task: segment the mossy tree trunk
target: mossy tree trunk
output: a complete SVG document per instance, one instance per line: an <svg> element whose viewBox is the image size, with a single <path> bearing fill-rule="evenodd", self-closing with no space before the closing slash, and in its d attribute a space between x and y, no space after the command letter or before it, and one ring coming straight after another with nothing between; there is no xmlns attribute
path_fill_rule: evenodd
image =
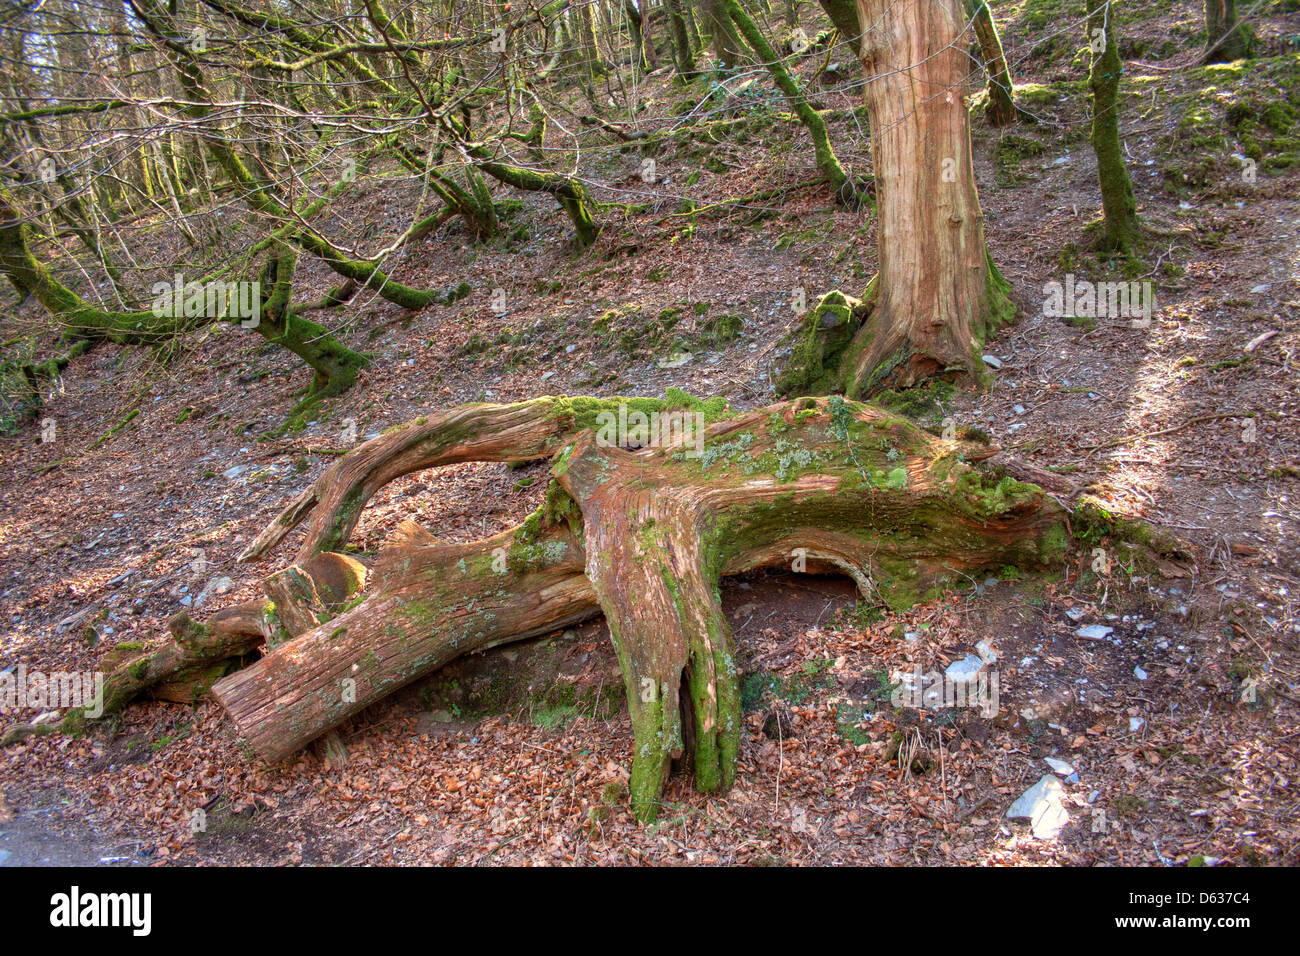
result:
<svg viewBox="0 0 1300 956"><path fill-rule="evenodd" d="M622 7L631 38L635 69L644 74L652 71L657 65L653 41L648 35L648 21L646 4L649 0L640 0L639 4L633 0L623 0Z"/></svg>
<svg viewBox="0 0 1300 956"><path fill-rule="evenodd" d="M999 34L987 0L967 0L967 8L972 18L975 33L988 78L987 89L988 102L985 111L986 118L991 125L1001 127L1014 123L1017 117L1017 111L1013 101L1012 81Z"/></svg>
<svg viewBox="0 0 1300 956"><path fill-rule="evenodd" d="M861 34L859 23L856 0L819 0L820 5L833 25L839 30L841 40L850 44L856 52Z"/></svg>
<svg viewBox="0 0 1300 956"><path fill-rule="evenodd" d="M702 791L724 790L733 780L742 719L732 637L719 605L719 578L759 566L788 566L799 557L807 571L847 573L869 599L904 607L985 568L1049 566L1061 560L1067 541L1061 507L1038 488L969 464L993 453L983 445L938 440L897 416L840 398L804 399L733 415L681 395L673 401L546 398L514 405L462 407L415 422L357 448L291 503L249 551L261 555L310 514L313 524L290 572L274 574L265 587L281 609L276 627L301 634L271 648L259 662L218 682L212 690L252 749L269 761L282 759L365 707L463 653L548 632L601 611L607 617L622 669L633 725L632 806L639 818L652 819L673 760L687 760ZM298 612L320 588L315 562L343 545L370 495L396 476L435 464L469 460L522 460L550 455L553 479L543 505L520 526L480 542L446 545L409 521L352 582L363 589L334 615ZM597 416L625 402L644 412L695 411L710 418L699 458L680 440L629 451L601 438ZM336 599L352 586L332 588Z"/></svg>
<svg viewBox="0 0 1300 956"><path fill-rule="evenodd" d="M1223 63L1251 57L1253 51L1254 35L1250 27L1240 21L1236 8L1236 0L1205 0L1205 15L1207 30L1207 43L1202 59L1203 63Z"/></svg>
<svg viewBox="0 0 1300 956"><path fill-rule="evenodd" d="M689 31L689 23L684 5L688 0L665 0L669 26L669 35L672 47L676 72L683 80L690 81L698 75L695 64L695 54Z"/></svg>
<svg viewBox="0 0 1300 956"><path fill-rule="evenodd" d="M857 191L853 182L840 163L832 147L824 120L809 102L798 80L791 74L754 20L747 13L739 0L716 0L726 11L750 47L771 74L775 82L810 135L818 167L826 178L838 202L853 208L858 204Z"/></svg>
<svg viewBox="0 0 1300 956"><path fill-rule="evenodd" d="M105 339L124 345L153 345L200 326L209 320L165 314L160 315L150 311L120 312L101 309L89 303L63 284L31 253L28 242L28 226L9 195L0 190L0 267L16 286L33 295L61 325L67 339Z"/></svg>
<svg viewBox="0 0 1300 956"><path fill-rule="evenodd" d="M257 315L235 316L230 314L186 316L180 302L185 293L173 296L171 309L128 312L115 312L96 308L60 282L29 250L26 225L8 195L0 190L0 269L16 284L31 292L63 328L67 339L90 341L101 339L124 345L159 345L215 321L239 322L299 356L315 372L308 396L318 398L340 394L353 384L358 370L366 364L366 357L350 350L323 327L297 314L290 304L295 257L281 245L258 279L266 296ZM319 304L329 308L331 295Z"/></svg>
<svg viewBox="0 0 1300 956"><path fill-rule="evenodd" d="M724 0L699 0L700 11L710 36L710 42L719 62L719 69L725 73L736 69L744 57L744 47L735 27Z"/></svg>
<svg viewBox="0 0 1300 956"><path fill-rule="evenodd" d="M1140 246L1141 236L1132 184L1124 160L1119 131L1119 86L1122 70L1115 30L1117 4L1111 0L1098 4L1088 19L1088 34L1091 50L1090 85L1093 111L1091 141L1096 157L1103 212L1099 245L1103 250L1126 255L1133 253Z"/></svg>
<svg viewBox="0 0 1300 956"><path fill-rule="evenodd" d="M306 396L312 400L337 396L352 386L360 369L368 363L365 356L350 349L336 338L324 327L304 317L291 304L292 282L296 260L291 250L281 244L278 254L267 263L260 280L263 289L269 290L269 298L264 304L255 330L273 343L281 346L301 358L315 373ZM328 295L320 304L328 307L333 296Z"/></svg>
<svg viewBox="0 0 1300 956"><path fill-rule="evenodd" d="M152 33L161 40L169 53L177 80L188 101L183 112L199 126L199 138L208 153L231 181L240 188L249 208L283 223L294 224L298 219L274 196L274 190L264 178L253 174L227 138L209 125L213 116L212 103L199 57L187 48L171 41L168 36L185 32L176 25L172 14L154 1L132 7ZM351 258L323 236L308 227L289 232L289 241L318 257L338 274L376 292L382 297L409 310L422 309L438 301L439 293L411 288L394 280L375 263Z"/></svg>
<svg viewBox="0 0 1300 956"><path fill-rule="evenodd" d="M609 69L601 56L595 23L594 2L580 2L576 10L588 81L594 86L595 82L609 74Z"/></svg>
<svg viewBox="0 0 1300 956"><path fill-rule="evenodd" d="M969 63L961 38L965 25L960 0L858 0L858 22L869 25L858 51L865 75L879 216L877 234L879 269L860 301L834 293L804 318L780 386L783 394L840 391L851 397L869 396L887 388L907 387L938 374L974 381L985 380L980 347L988 334L1013 314L1007 288L988 256L972 161L968 113L962 97Z"/></svg>

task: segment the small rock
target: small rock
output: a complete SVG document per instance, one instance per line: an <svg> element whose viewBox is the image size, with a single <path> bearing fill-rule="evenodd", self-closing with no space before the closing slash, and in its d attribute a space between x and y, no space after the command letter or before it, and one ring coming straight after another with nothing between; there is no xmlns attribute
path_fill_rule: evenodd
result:
<svg viewBox="0 0 1300 956"><path fill-rule="evenodd" d="M1144 681L1148 679L1148 673L1140 666L1135 666L1133 673L1137 679Z"/></svg>
<svg viewBox="0 0 1300 956"><path fill-rule="evenodd" d="M986 354L982 356L982 361L987 365L996 370L1002 368L1002 362L994 356Z"/></svg>
<svg viewBox="0 0 1300 956"><path fill-rule="evenodd" d="M1075 772L1075 768L1068 762L1054 757L1045 757L1044 762L1057 774L1064 777L1068 777Z"/></svg>
<svg viewBox="0 0 1300 956"><path fill-rule="evenodd" d="M540 380L543 382L546 382L556 374L554 371L547 371L542 375Z"/></svg>
<svg viewBox="0 0 1300 956"><path fill-rule="evenodd" d="M1129 733L1137 733L1145 726L1146 722L1142 717L1129 717Z"/></svg>
<svg viewBox="0 0 1300 956"><path fill-rule="evenodd" d="M659 359L657 364L659 368L663 369L678 368L689 364L693 358L692 354L687 352L677 352L668 357Z"/></svg>
<svg viewBox="0 0 1300 956"><path fill-rule="evenodd" d="M1072 607L1066 610L1067 617L1072 621L1076 623L1081 620L1086 616L1086 611L1080 607Z"/></svg>
<svg viewBox="0 0 1300 956"><path fill-rule="evenodd" d="M248 465L237 465L229 468L223 473L224 477L232 480L238 477L248 470Z"/></svg>
<svg viewBox="0 0 1300 956"><path fill-rule="evenodd" d="M1083 627L1076 632L1077 636L1087 639L1104 639L1114 632L1114 628L1107 626L1094 624Z"/></svg>
<svg viewBox="0 0 1300 956"><path fill-rule="evenodd" d="M222 594L232 589L235 585L232 579L226 576L223 576L212 579L208 584L199 594L194 603L195 607L201 606L206 599L211 595L216 594Z"/></svg>
<svg viewBox="0 0 1300 956"><path fill-rule="evenodd" d="M1069 820L1069 814L1063 804L1064 788L1060 781L1050 774L1044 774L1037 783L1022 794L1007 811L1006 816L1011 819L1029 819L1035 837L1046 840L1054 839Z"/></svg>
<svg viewBox="0 0 1300 956"><path fill-rule="evenodd" d="M974 655L968 654L964 658L949 665L945 671L945 677L954 684L964 684L973 682L986 665L986 661Z"/></svg>

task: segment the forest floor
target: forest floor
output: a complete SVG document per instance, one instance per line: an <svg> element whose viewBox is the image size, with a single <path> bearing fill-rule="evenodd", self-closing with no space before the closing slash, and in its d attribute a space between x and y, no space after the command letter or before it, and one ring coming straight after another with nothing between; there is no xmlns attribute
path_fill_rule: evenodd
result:
<svg viewBox="0 0 1300 956"><path fill-rule="evenodd" d="M1014 288L1020 318L985 345L998 374L986 393L936 388L892 400L928 425L967 424L1023 458L1081 481L1114 513L1148 521L1179 536L1191 557L1179 565L1094 571L1091 540L1051 578L992 577L900 614L861 604L847 579L761 572L726 580L722 593L744 675L745 721L735 788L708 798L675 775L658 824L638 826L625 799L632 737L616 661L602 620L458 661L364 712L341 728L351 761L331 772L309 751L271 768L249 754L218 706L139 702L83 737L36 737L0 751L0 864L56 859L131 864L690 863L1241 864L1300 863L1300 374L1300 141L1300 55L1295 14L1276 3L1261 27L1266 56L1245 66L1197 67L1200 3L1127 4L1122 132L1149 245L1144 264L1123 275L1088 252L1098 204L1077 21L1028 0L998 10L1021 99L1040 122L994 131L973 113L976 167L991 253ZM235 556L344 447L437 407L555 394L660 395L669 385L747 408L773 401L772 374L797 292L859 291L875 269L872 210L840 211L818 181L807 142L761 74L752 85L712 102L712 123L687 125L675 105L708 92L646 80L648 142L592 151L583 172L606 208L597 245L575 256L561 213L540 197L511 195L506 238L472 247L453 222L394 257L395 278L420 288L471 283L470 297L412 315L375 298L357 298L338 319L343 336L375 357L355 386L300 431L266 438L286 418L307 378L293 358L230 326L194 334L174 357L103 345L70 364L42 414L57 426L51 442L34 422L0 443L0 659L36 670L92 670L115 643L162 641L168 616L186 607L198 617L255 596L295 542L248 566ZM471 540L509 528L536 507L546 483L538 465L466 464L400 478L373 499L353 540L368 552L410 517L444 540ZM894 709L887 689L901 672L940 670L986 643L996 653L999 711ZM1151 324L1044 316L1044 284L1067 276L1152 281L1158 300ZM329 229L383 243L410 212L416 188L366 180ZM1014 799L1051 771L1044 758L1061 758L1068 825L1051 839L1004 815ZM842 162L871 171L859 88L818 85ZM330 284L325 270L302 262L303 298ZM763 732L773 708L791 712L776 741ZM9 296L0 311L29 320L38 308ZM1259 176L1250 183L1232 153L1254 154ZM771 199L709 206L785 187ZM804 61L810 83L826 52Z"/></svg>

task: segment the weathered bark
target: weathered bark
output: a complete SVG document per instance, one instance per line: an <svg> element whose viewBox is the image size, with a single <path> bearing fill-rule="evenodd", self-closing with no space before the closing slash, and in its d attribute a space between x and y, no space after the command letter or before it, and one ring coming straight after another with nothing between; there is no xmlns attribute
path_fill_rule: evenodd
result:
<svg viewBox="0 0 1300 956"><path fill-rule="evenodd" d="M1250 57L1253 53L1254 35L1250 27L1239 20L1236 8L1236 0L1205 0L1205 14L1207 30L1207 43L1202 59L1202 63L1223 63Z"/></svg>
<svg viewBox="0 0 1300 956"><path fill-rule="evenodd" d="M342 550L368 500L387 483L402 475L436 466L469 461L523 462L551 456L562 444L566 436L585 427L593 427L598 412L615 406L620 400L544 397L515 404L464 406L417 419L361 445L333 465L291 503L239 556L240 562L262 557L310 514L312 520L296 560L306 560L318 552Z"/></svg>
<svg viewBox="0 0 1300 956"><path fill-rule="evenodd" d="M988 334L1014 313L1004 283L988 256L971 155L968 113L962 97L969 63L960 40L965 25L958 0L858 0L859 22L869 24L858 52L867 78L866 91L879 213L878 240L879 269L860 301L836 294L805 317L782 387L785 394L806 392L795 380L806 377L819 381L816 392L841 391L850 397L869 396L887 388L907 387L937 373L980 382L985 379L980 346ZM834 341L815 346L822 368L800 369L809 338L821 342L829 332Z"/></svg>
<svg viewBox="0 0 1300 956"><path fill-rule="evenodd" d="M1103 220L1099 245L1105 250L1126 255L1135 251L1141 242L1141 233L1131 181L1125 165L1119 131L1118 109L1119 99L1118 91L1122 67L1115 35L1116 4L1111 0L1099 4L1088 17L1088 34L1091 46L1090 84L1093 114L1091 140L1096 157L1103 211Z"/></svg>
<svg viewBox="0 0 1300 956"><path fill-rule="evenodd" d="M554 415L555 398L517 405L461 408L367 444L340 462L286 513L296 523L309 500L327 516L347 515L349 530L363 501L385 481L418 467L466 459L513 460L551 454L553 478L545 504L521 526L486 540L467 544L433 543L422 530L408 526L375 559L359 603L331 618L319 613L299 579L322 538L310 536L294 571L272 576L267 589L286 602L288 620L309 630L271 649L259 662L218 682L212 690L250 746L268 761L282 759L370 704L461 654L547 632L602 610L609 622L627 691L635 738L631 793L636 814L650 820L672 760L690 755L701 790L725 789L733 779L740 724L738 678L717 591L720 576L801 558L810 570L838 570L851 576L865 595L901 608L962 579L961 573L1008 565L1035 567L1059 561L1067 540L1060 506L1035 486L981 472L966 462L993 454L980 446L936 439L897 416L838 398L804 399L722 418L706 428L700 458L679 440L630 451L616 446L583 415ZM261 541L264 548L287 531L283 514Z"/></svg>

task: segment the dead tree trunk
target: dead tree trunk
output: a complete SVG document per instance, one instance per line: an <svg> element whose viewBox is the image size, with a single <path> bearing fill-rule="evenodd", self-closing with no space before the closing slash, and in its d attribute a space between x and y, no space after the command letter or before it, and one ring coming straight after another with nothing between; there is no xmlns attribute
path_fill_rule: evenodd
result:
<svg viewBox="0 0 1300 956"><path fill-rule="evenodd" d="M212 690L246 740L267 761L286 757L360 710L462 654L547 632L601 611L609 622L625 681L635 740L631 792L637 817L652 819L672 760L690 756L701 790L723 790L732 782L740 730L739 690L730 632L719 606L718 579L754 567L788 565L847 573L870 599L905 607L981 568L1054 564L1067 543L1061 507L1038 488L967 464L993 454L986 446L938 440L895 415L839 398L803 399L733 416L683 396L674 401L545 398L509 406L470 406L420 420L362 446L320 477L248 550L259 556L311 513L313 524L292 570L269 578L266 591L276 602L270 632L306 631L269 649L260 661L219 681ZM319 593L322 573L312 562L346 540L366 500L387 481L421 467L466 460L520 460L553 456L551 484L544 505L519 527L481 542L445 545L410 523L375 557L362 590L344 605L337 600L352 584L333 587L333 610L307 595ZM713 419L700 446L649 427L649 447L621 448L601 412L648 415L684 412Z"/></svg>

